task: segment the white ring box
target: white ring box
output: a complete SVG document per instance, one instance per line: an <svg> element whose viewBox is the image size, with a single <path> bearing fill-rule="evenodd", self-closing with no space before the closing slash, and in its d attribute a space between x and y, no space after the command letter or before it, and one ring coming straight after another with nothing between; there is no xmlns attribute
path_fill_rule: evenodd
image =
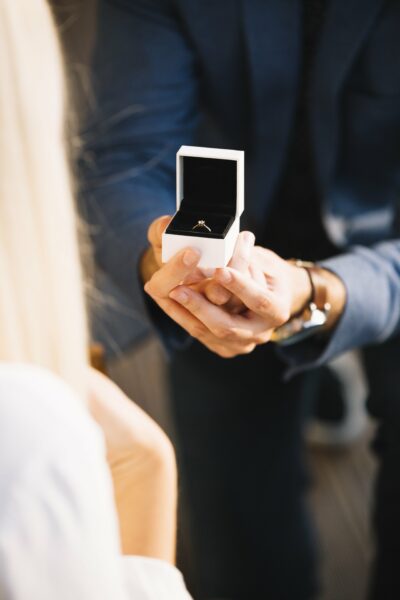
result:
<svg viewBox="0 0 400 600"><path fill-rule="evenodd" d="M210 268L225 267L232 256L240 228L240 217L244 209L244 151L188 146L181 146L176 156L176 205L177 211L162 236L162 261L166 262L183 248L190 247L198 249L201 253L200 268ZM192 228L202 219L212 232L202 227Z"/></svg>

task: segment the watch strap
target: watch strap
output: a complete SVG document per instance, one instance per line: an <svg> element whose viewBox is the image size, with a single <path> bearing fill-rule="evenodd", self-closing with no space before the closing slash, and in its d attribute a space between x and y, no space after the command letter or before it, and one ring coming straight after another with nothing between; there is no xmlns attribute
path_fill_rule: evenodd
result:
<svg viewBox="0 0 400 600"><path fill-rule="evenodd" d="M309 277L311 286L311 299L300 313L292 316L287 322L274 330L271 340L279 344L286 345L292 344L302 340L322 329L326 321L330 309L330 305L327 301L328 292L326 283L322 268L310 262L293 259L290 261L297 266L305 269Z"/></svg>

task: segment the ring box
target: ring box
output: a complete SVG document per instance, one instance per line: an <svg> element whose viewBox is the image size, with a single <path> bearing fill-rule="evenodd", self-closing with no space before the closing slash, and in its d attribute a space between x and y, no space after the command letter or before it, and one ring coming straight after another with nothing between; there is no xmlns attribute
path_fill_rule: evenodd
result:
<svg viewBox="0 0 400 600"><path fill-rule="evenodd" d="M244 209L244 151L188 146L181 146L176 156L176 213L162 236L162 261L166 262L180 250L187 247L197 248L201 253L201 259L198 266L204 268L216 268L226 266L232 256L240 228L240 217ZM202 226L192 229L202 220L211 231Z"/></svg>

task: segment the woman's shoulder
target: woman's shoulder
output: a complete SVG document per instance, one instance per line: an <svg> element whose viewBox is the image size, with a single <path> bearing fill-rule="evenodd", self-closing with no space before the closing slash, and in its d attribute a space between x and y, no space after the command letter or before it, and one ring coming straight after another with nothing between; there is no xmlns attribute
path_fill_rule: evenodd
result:
<svg viewBox="0 0 400 600"><path fill-rule="evenodd" d="M62 379L49 370L43 367L28 363L12 362L0 362L0 399L11 396L23 399L39 398L43 400L49 397L60 396L69 398L79 402L79 400L71 387L66 384Z"/></svg>
<svg viewBox="0 0 400 600"><path fill-rule="evenodd" d="M162 560L156 558L136 556L121 556L122 569L125 582L132 598L160 599L169 600L193 600L187 590L182 574L176 567Z"/></svg>
<svg viewBox="0 0 400 600"><path fill-rule="evenodd" d="M0 362L0 421L12 423L19 432L25 431L32 435L35 430L38 435L41 431L49 433L52 426L55 431L59 428L70 431L73 437L78 434L80 429L97 429L93 421L89 416L84 403L77 394L63 379L47 369L32 364L12 362Z"/></svg>

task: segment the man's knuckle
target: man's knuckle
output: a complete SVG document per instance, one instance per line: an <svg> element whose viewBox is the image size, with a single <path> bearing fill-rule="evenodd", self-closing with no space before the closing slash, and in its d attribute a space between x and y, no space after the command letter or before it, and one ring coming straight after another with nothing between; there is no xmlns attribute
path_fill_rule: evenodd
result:
<svg viewBox="0 0 400 600"><path fill-rule="evenodd" d="M266 296L262 296L258 297L255 303L255 307L256 311L263 313L267 313L269 312L271 308L271 304L269 300Z"/></svg>
<svg viewBox="0 0 400 600"><path fill-rule="evenodd" d="M223 347L218 347L216 348L216 352L223 358L227 359L232 358L235 356L236 356L236 352L228 348L221 346Z"/></svg>
<svg viewBox="0 0 400 600"><path fill-rule="evenodd" d="M217 338L225 340L231 335L231 330L228 326L222 325L220 325L214 328L214 334Z"/></svg>
<svg viewBox="0 0 400 600"><path fill-rule="evenodd" d="M192 295L189 295L189 297L186 303L186 308L191 312L195 314L197 314L198 313L200 308L199 303Z"/></svg>
<svg viewBox="0 0 400 600"><path fill-rule="evenodd" d="M256 345L254 342L243 347L241 351L241 354L250 354L255 349Z"/></svg>
<svg viewBox="0 0 400 600"><path fill-rule="evenodd" d="M261 334L256 334L258 335L254 336L253 341L256 345L260 345L265 343L269 341L270 337L270 333L263 333Z"/></svg>
<svg viewBox="0 0 400 600"><path fill-rule="evenodd" d="M290 318L291 316L290 309L288 308L279 308L274 315L274 327L277 327L282 325L287 322Z"/></svg>
<svg viewBox="0 0 400 600"><path fill-rule="evenodd" d="M150 280L146 285L146 292L152 297L156 295L156 287L153 280Z"/></svg>
<svg viewBox="0 0 400 600"><path fill-rule="evenodd" d="M246 284L243 282L234 277L233 279L233 283L238 294L240 295L246 292Z"/></svg>
<svg viewBox="0 0 400 600"><path fill-rule="evenodd" d="M191 336L197 339L201 338L205 335L206 331L206 327L202 324L201 323L197 323L197 324L192 325L189 332Z"/></svg>

